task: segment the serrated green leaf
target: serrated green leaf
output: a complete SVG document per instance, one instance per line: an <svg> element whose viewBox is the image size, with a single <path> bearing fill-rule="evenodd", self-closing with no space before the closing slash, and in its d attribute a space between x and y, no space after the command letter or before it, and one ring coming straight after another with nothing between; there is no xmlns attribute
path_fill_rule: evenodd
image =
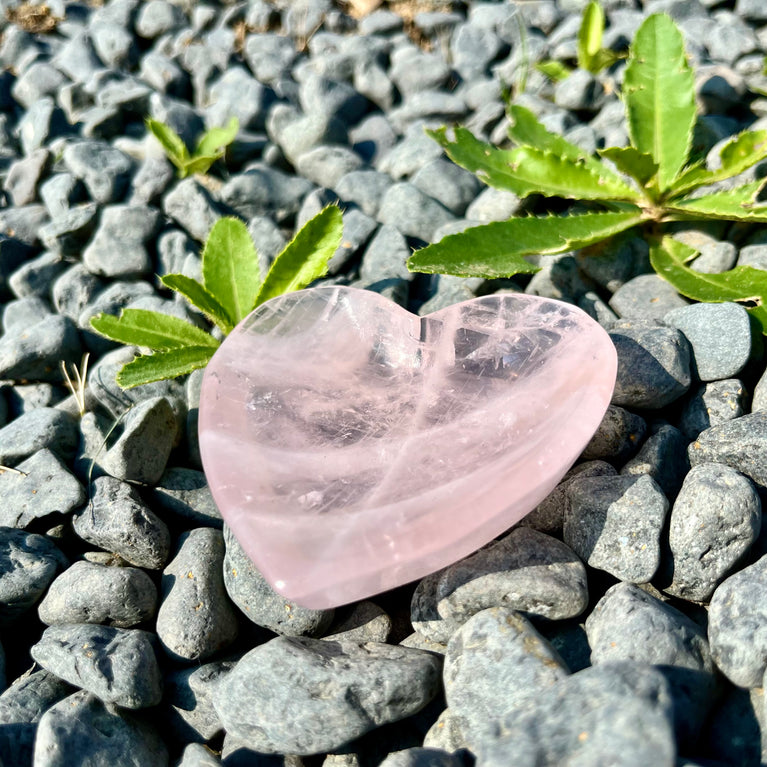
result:
<svg viewBox="0 0 767 767"><path fill-rule="evenodd" d="M653 269L666 280L681 294L696 301L715 302L755 302L759 305L748 309L763 327L767 325L763 320L767 319L764 307L767 296L767 271L743 265L719 274L700 273L684 265L684 262L697 252L694 249L666 235L660 242L652 242L650 248L650 259Z"/></svg>
<svg viewBox="0 0 767 767"><path fill-rule="evenodd" d="M273 262L256 298L256 306L276 296L303 289L316 279L326 274L328 262L341 244L343 232L343 219L340 209L334 205L329 205L308 221L304 225Z"/></svg>
<svg viewBox="0 0 767 767"><path fill-rule="evenodd" d="M239 122L236 117L232 117L229 121L226 126L212 128L202 135L195 151L195 155L219 157L223 155L224 149L233 142L239 130Z"/></svg>
<svg viewBox="0 0 767 767"><path fill-rule="evenodd" d="M204 247L202 258L202 273L204 286L224 309L231 322L236 326L254 307L260 281L260 273L255 246L245 224L238 219L227 217L218 220L211 229Z"/></svg>
<svg viewBox="0 0 767 767"><path fill-rule="evenodd" d="M616 199L633 201L639 197L638 192L626 184L614 173L598 162L590 163L580 157L574 160L561 151L524 146L509 150L501 150L477 139L467 129L455 127L453 140L448 137L444 128L428 133L445 148L449 157L457 164L476 174L480 180L491 186L509 191L523 197L533 193L579 199Z"/></svg>
<svg viewBox="0 0 767 767"><path fill-rule="evenodd" d="M767 179L762 179L731 190L709 194L704 196L667 203L664 208L670 215L670 220L678 220L680 216L684 219L699 218L760 222L767 222L767 204L759 204L755 202L757 195Z"/></svg>
<svg viewBox="0 0 767 767"><path fill-rule="evenodd" d="M687 169L674 183L671 188L672 195L678 196L696 188L730 178L741 173L767 157L767 130L746 131L739 134L721 148L720 155L720 168L713 170L708 170L704 167L699 166L693 169Z"/></svg>
<svg viewBox="0 0 767 767"><path fill-rule="evenodd" d="M169 126L159 121L147 117L145 123L148 129L154 136L162 146L166 154L173 164L180 168L183 163L189 159L189 153L186 146L180 136Z"/></svg>
<svg viewBox="0 0 767 767"><path fill-rule="evenodd" d="M654 177L658 170L658 166L653 159L651 155L639 152L635 147L612 147L598 150L599 154L613 162L620 171L632 177L643 187Z"/></svg>
<svg viewBox="0 0 767 767"><path fill-rule="evenodd" d="M604 12L599 2L592 0L584 10L581 24L578 35L577 56L579 67L595 74L600 70L593 69L596 58L601 49L605 22Z"/></svg>
<svg viewBox="0 0 767 767"><path fill-rule="evenodd" d="M220 328L226 334L230 333L234 326L225 309L203 285L194 279L182 274L169 274L164 276L160 280L162 284L184 296L187 300Z"/></svg>
<svg viewBox="0 0 767 767"><path fill-rule="evenodd" d="M554 82L560 82L566 79L572 73L572 69L561 62L556 60L547 60L535 63L535 68Z"/></svg>
<svg viewBox="0 0 767 767"><path fill-rule="evenodd" d="M603 165L594 169L579 161L574 161L547 150L542 150L529 147L519 147L509 151L508 186L516 184L516 193L521 196L533 193L575 199L639 201L640 197L638 191L616 177ZM482 173L477 174L482 181L486 180Z"/></svg>
<svg viewBox="0 0 767 767"><path fill-rule="evenodd" d="M478 226L447 237L414 253L407 262L408 269L415 272L435 273L488 278L510 277L518 273L533 273L539 270L523 259L525 255L561 253L586 246L610 237L641 223L643 219L642 211L636 207L633 211L596 213L560 217L556 216L519 218Z"/></svg>
<svg viewBox="0 0 767 767"><path fill-rule="evenodd" d="M206 346L192 346L165 351L156 352L150 355L139 356L123 366L116 376L116 382L125 389L157 381L171 379L188 374L207 365L216 349Z"/></svg>
<svg viewBox="0 0 767 767"><path fill-rule="evenodd" d="M696 114L694 91L694 75L685 56L682 35L670 17L664 14L653 14L644 21L637 32L630 50L629 62L624 73L623 93L631 142L640 152L651 155L658 165L658 185L660 193L667 189L685 164L689 153Z"/></svg>
<svg viewBox="0 0 767 767"><path fill-rule="evenodd" d="M622 183L622 179L608 168L595 157L580 147L568 141L558 134L548 131L527 108L516 105L512 105L508 110L510 122L508 133L513 142L521 146L528 146L543 150L547 150L564 158L577 162L581 162L588 168L598 174L606 174L616 181Z"/></svg>
<svg viewBox="0 0 767 767"><path fill-rule="evenodd" d="M208 333L179 318L162 313L149 310L128 308L123 309L119 317L102 313L91 319L91 325L96 332L112 340L125 344L147 347L154 350L166 350L190 346L204 346L217 347L220 343Z"/></svg>

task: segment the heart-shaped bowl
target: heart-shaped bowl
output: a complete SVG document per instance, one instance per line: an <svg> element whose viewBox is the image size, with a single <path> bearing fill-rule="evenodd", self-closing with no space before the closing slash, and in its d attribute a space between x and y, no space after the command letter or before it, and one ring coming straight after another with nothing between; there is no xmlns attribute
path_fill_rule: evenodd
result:
<svg viewBox="0 0 767 767"><path fill-rule="evenodd" d="M320 287L276 297L256 309L233 330L210 361L204 374L199 409L200 451L209 486L224 519L252 561L278 593L310 609L338 606L405 584L459 560L507 530L546 497L583 450L600 423L612 395L618 365L615 349L606 331L580 309L560 301L521 294L500 294L476 298L419 318L376 293L345 287Z"/></svg>

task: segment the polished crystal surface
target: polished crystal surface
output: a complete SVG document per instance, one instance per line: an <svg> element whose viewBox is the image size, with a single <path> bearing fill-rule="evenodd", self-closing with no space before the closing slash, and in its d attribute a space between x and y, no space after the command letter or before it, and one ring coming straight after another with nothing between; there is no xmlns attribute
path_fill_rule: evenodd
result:
<svg viewBox="0 0 767 767"><path fill-rule="evenodd" d="M399 586L457 561L501 534L536 506L555 486L593 435L609 403L616 375L616 352L605 330L571 304L524 294L491 295L451 306L421 319L376 293L344 287L321 287L277 297L258 308L229 335L206 368L199 407L200 450L210 488L224 518L252 560L277 592L301 605L317 609L337 606Z"/></svg>

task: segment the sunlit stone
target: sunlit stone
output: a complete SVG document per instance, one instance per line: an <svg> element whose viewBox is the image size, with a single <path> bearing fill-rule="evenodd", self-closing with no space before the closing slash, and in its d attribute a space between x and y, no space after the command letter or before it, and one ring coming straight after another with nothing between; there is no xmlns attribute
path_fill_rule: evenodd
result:
<svg viewBox="0 0 767 767"><path fill-rule="evenodd" d="M281 296L259 307L230 334L210 362L204 375L199 412L200 449L209 485L222 514L249 556L277 592L310 609L337 606L399 586L455 562L498 536L536 506L551 491L578 456L598 426L610 400L616 375L616 352L606 332L585 313L567 303L521 294L488 296L461 303L420 318L375 293L343 287L325 287Z"/></svg>

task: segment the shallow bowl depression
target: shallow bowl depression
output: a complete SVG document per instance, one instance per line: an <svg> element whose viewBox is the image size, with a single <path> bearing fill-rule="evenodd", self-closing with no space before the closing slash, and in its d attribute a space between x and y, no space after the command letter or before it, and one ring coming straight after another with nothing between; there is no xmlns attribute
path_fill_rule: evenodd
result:
<svg viewBox="0 0 767 767"><path fill-rule="evenodd" d="M581 310L564 302L520 294L491 295L451 306L420 319L374 292L342 287L322 287L281 296L256 309L229 335L208 365L203 379L199 413L200 451L214 501L244 549L276 591L302 606L327 609L399 586L455 562L507 530L548 495L581 452L600 423L612 395L617 365L616 352L606 332Z"/></svg>

